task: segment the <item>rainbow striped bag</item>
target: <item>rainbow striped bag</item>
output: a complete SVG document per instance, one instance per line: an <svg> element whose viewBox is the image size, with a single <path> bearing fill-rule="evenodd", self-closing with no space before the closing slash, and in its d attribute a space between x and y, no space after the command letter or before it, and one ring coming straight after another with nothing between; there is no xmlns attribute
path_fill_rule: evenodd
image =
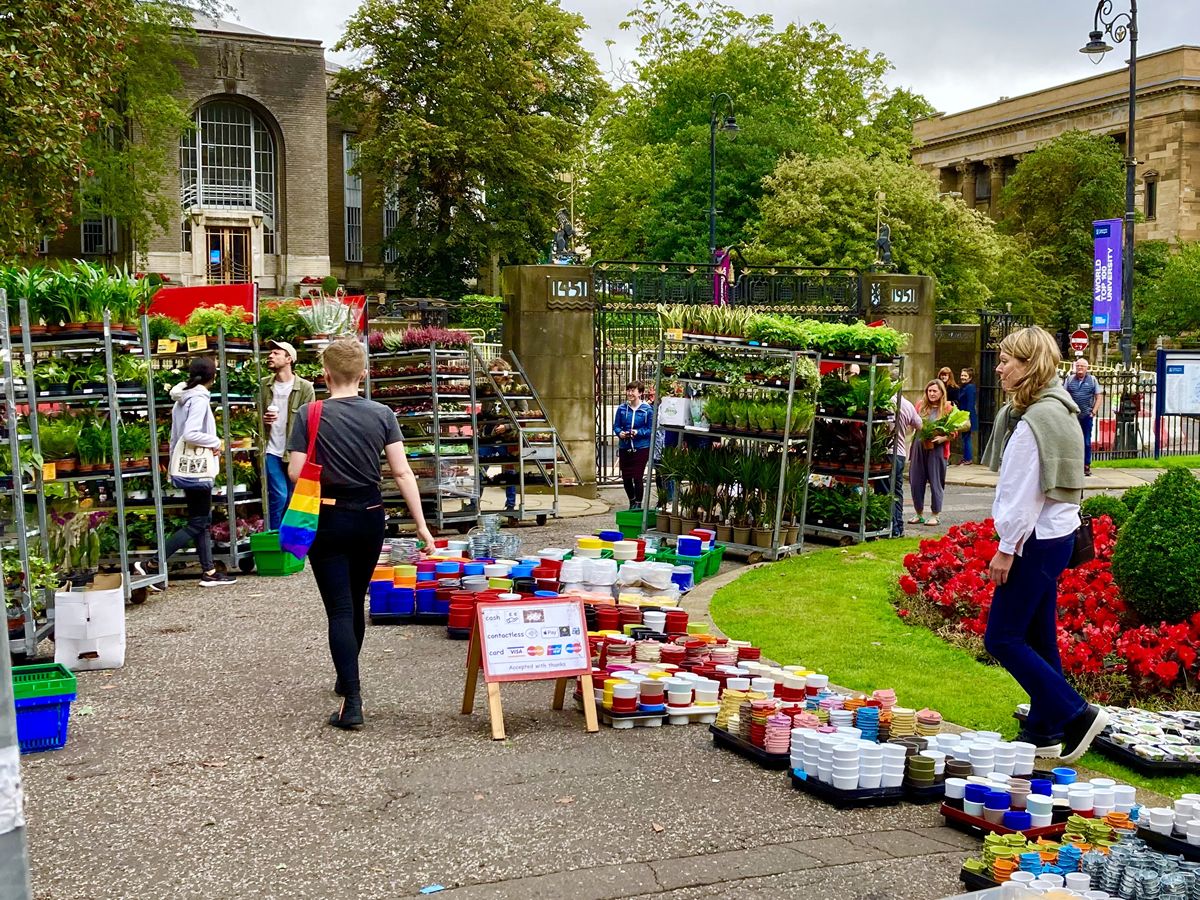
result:
<svg viewBox="0 0 1200 900"><path fill-rule="evenodd" d="M322 400L309 403L307 424L308 438L307 457L295 486L292 497L282 519L279 536L280 548L300 561L307 555L316 536L321 505L320 481L322 466L314 462L315 447L321 416Z"/></svg>

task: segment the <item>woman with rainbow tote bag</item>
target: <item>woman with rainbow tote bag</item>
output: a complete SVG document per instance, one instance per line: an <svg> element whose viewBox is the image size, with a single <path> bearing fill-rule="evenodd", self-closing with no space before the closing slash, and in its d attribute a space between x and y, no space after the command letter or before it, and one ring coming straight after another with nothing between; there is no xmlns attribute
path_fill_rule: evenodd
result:
<svg viewBox="0 0 1200 900"><path fill-rule="evenodd" d="M321 355L329 399L299 408L288 440L289 476L297 485L281 526L281 547L297 556L306 552L328 617L328 640L336 674L335 692L344 698L341 707L328 718L331 726L354 729L364 724L358 657L365 635L365 599L383 545L386 521L381 488L381 457L386 453L391 475L415 523L418 537L431 547L433 539L424 521L418 484L406 459L397 417L390 408L359 396L359 385L366 372L367 350L352 337L330 342Z"/></svg>

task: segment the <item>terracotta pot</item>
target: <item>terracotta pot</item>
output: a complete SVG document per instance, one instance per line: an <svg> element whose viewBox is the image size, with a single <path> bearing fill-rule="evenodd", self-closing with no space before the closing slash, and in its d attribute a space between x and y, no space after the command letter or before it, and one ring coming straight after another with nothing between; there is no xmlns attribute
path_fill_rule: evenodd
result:
<svg viewBox="0 0 1200 900"><path fill-rule="evenodd" d="M66 474L76 472L78 465L78 461L74 458L70 458L51 461L55 464L57 474Z"/></svg>
<svg viewBox="0 0 1200 900"><path fill-rule="evenodd" d="M723 524L719 524L716 526L717 534L717 540L723 542L730 542L732 539L732 534L733 530L731 526Z"/></svg>
<svg viewBox="0 0 1200 900"><path fill-rule="evenodd" d="M928 440L922 439L922 447L926 450L932 450L936 446L933 440Z"/></svg>
<svg viewBox="0 0 1200 900"><path fill-rule="evenodd" d="M662 533L668 533L670 528L670 517L668 513L660 511L656 513L656 530Z"/></svg>
<svg viewBox="0 0 1200 900"><path fill-rule="evenodd" d="M754 528L753 539L754 545L763 548L769 548L772 544L773 529Z"/></svg>
<svg viewBox="0 0 1200 900"><path fill-rule="evenodd" d="M732 541L737 544L745 545L749 545L751 530L750 528L736 527L732 527Z"/></svg>

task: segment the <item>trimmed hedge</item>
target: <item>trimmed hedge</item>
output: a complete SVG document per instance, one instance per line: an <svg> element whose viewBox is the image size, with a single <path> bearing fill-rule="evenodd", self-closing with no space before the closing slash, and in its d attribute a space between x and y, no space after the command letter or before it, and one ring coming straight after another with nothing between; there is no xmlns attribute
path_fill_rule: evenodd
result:
<svg viewBox="0 0 1200 900"><path fill-rule="evenodd" d="M1150 491L1152 487L1152 483L1147 483L1126 489L1123 493L1120 498L1122 502L1127 508L1130 514L1134 513L1141 502Z"/></svg>
<svg viewBox="0 0 1200 900"><path fill-rule="evenodd" d="M1107 515L1118 530L1132 515L1131 511L1120 498L1108 495L1096 495L1086 499L1081 505L1081 512L1092 517L1097 517L1101 515Z"/></svg>
<svg viewBox="0 0 1200 900"><path fill-rule="evenodd" d="M1181 622L1200 610L1200 484L1187 468L1171 468L1157 479L1120 533L1112 558L1112 573L1123 597L1147 624Z"/></svg>

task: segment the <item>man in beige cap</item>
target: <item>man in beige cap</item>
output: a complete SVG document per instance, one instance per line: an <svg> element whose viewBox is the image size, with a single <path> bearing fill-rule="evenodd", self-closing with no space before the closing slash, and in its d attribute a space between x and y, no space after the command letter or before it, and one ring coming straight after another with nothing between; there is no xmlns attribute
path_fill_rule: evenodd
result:
<svg viewBox="0 0 1200 900"><path fill-rule="evenodd" d="M287 438L296 413L302 405L315 400L315 391L312 383L295 375L292 369L298 356L294 346L287 342L270 340L265 343L268 349L267 365L273 374L260 381L259 406L262 411L265 437L264 457L267 480L269 519L269 529L277 531L291 496L293 486L288 476L288 462L285 457Z"/></svg>

